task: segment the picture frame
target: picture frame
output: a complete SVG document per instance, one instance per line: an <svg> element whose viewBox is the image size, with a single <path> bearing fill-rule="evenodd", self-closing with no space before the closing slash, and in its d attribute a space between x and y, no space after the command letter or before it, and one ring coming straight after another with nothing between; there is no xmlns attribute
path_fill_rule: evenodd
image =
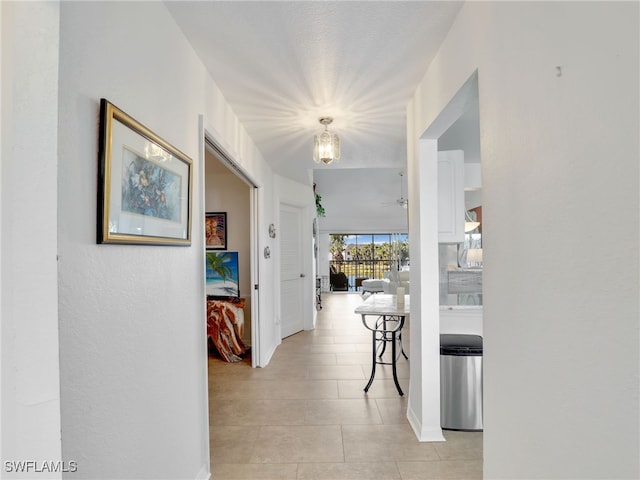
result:
<svg viewBox="0 0 640 480"><path fill-rule="evenodd" d="M100 101L100 117L97 216L97 243L104 244L172 245L191 246L192 189L193 177L192 160L187 156L103 97Z"/></svg>
<svg viewBox="0 0 640 480"><path fill-rule="evenodd" d="M207 250L227 250L227 216L226 212L207 212L205 215L205 241Z"/></svg>
<svg viewBox="0 0 640 480"><path fill-rule="evenodd" d="M207 296L218 297L240 297L239 284L239 277L238 252L227 252L207 251L205 257L206 279L206 292Z"/></svg>

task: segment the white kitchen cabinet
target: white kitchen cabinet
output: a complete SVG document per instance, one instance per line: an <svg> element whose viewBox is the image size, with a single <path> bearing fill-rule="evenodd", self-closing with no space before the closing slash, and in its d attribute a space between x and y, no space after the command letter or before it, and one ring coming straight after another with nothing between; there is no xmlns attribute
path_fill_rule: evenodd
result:
<svg viewBox="0 0 640 480"><path fill-rule="evenodd" d="M464 226L465 216L464 193L464 152L460 150L438 151L438 223L439 243L464 243Z"/></svg>

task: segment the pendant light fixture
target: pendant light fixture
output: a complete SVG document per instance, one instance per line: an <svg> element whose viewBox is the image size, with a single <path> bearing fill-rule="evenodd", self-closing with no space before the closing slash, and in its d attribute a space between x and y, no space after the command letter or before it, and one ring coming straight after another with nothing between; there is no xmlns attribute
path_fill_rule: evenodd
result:
<svg viewBox="0 0 640 480"><path fill-rule="evenodd" d="M338 136L328 131L328 125L332 123L333 119L332 117L322 117L318 120L326 129L319 134L314 136L313 160L317 163L331 164L334 161L338 161L340 157L340 142Z"/></svg>
<svg viewBox="0 0 640 480"><path fill-rule="evenodd" d="M399 205L403 208L407 209L408 207L408 199L403 196L403 178L404 172L401 171L399 174L400 176L400 189L401 193L400 197L397 201L398 205Z"/></svg>
<svg viewBox="0 0 640 480"><path fill-rule="evenodd" d="M465 210L465 233L469 233L479 227L480 223L472 218L467 210Z"/></svg>

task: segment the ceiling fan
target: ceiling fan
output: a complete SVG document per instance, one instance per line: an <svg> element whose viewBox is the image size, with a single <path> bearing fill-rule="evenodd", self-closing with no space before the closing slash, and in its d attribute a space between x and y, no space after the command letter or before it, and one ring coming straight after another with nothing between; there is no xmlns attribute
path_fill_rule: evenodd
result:
<svg viewBox="0 0 640 480"><path fill-rule="evenodd" d="M383 205L397 205L403 208L407 209L408 207L408 199L404 197L403 192L403 181L404 172L400 171L402 172L399 172L400 180L400 194L401 192L400 198L399 198L393 202L383 202Z"/></svg>

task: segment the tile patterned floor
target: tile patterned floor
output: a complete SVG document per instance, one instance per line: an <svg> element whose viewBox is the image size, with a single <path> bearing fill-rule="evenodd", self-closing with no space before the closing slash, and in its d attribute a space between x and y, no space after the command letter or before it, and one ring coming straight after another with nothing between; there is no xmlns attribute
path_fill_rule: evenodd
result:
<svg viewBox="0 0 640 480"><path fill-rule="evenodd" d="M444 431L447 442L419 443L406 420L406 398L397 394L389 366L378 367L375 380L367 395L363 392L371 367L371 338L353 311L363 300L359 294L336 293L323 295L323 308L319 313L315 330L302 332L284 340L267 368L251 370L250 361L230 364L215 358L209 358L209 396L212 478L216 480L386 480L482 479L482 433ZM408 392L409 363L402 357L397 365L401 387ZM408 326L403 334L408 340ZM408 351L408 341L403 347Z"/></svg>

